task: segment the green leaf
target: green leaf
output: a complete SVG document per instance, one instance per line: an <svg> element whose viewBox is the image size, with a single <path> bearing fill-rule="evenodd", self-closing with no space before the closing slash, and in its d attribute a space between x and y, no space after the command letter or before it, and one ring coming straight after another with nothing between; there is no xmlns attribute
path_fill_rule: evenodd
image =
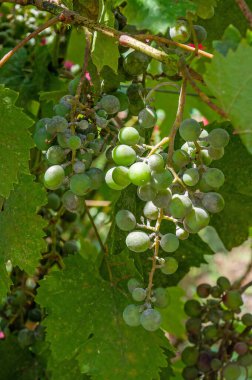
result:
<svg viewBox="0 0 252 380"><path fill-rule="evenodd" d="M128 24L132 24L139 28L146 28L154 33L165 33L168 27L174 25L177 19L177 18L186 16L187 11L195 11L196 7L191 1L187 0L182 0L178 1L174 0L137 0L133 1L128 1L127 5L124 12L128 20Z"/></svg>
<svg viewBox="0 0 252 380"><path fill-rule="evenodd" d="M123 380L127 379L148 380L159 380L159 368L168 366L162 349L171 347L161 333L149 333L141 327L132 328L126 325L122 318L123 309L130 302L119 287L105 281L101 278L93 264L77 255L65 260L66 266L64 270L52 273L45 279L41 281L37 298L37 302L47 309L48 315L44 321L47 331L47 339L50 343L54 361L70 360L75 356L79 362L81 372L91 375L93 380ZM64 309L64 316L62 319L62 309Z"/></svg>
<svg viewBox="0 0 252 380"><path fill-rule="evenodd" d="M0 85L0 104L1 126L0 153L0 171L1 175L0 190L0 195L6 198L9 196L10 192L13 188L13 184L17 182L17 177L19 172L28 172L28 164L30 156L29 151L34 145L28 129L32 126L33 122L21 109L16 107L15 105L18 95L17 93Z"/></svg>
<svg viewBox="0 0 252 380"><path fill-rule="evenodd" d="M238 29L233 26L234 25L229 25L227 29L225 31L223 36L221 40L213 41L213 46L217 51L225 56L227 54L229 49L236 50L239 44L241 39L241 35Z"/></svg>
<svg viewBox="0 0 252 380"><path fill-rule="evenodd" d="M197 15L203 19L209 19L213 17L214 13L214 8L216 7L218 0L208 0L206 3L206 0L192 0L193 2L196 6L197 7L196 10Z"/></svg>
<svg viewBox="0 0 252 380"><path fill-rule="evenodd" d="M10 284L10 280L5 268L5 264L9 259L15 267L15 264L32 276L35 269L39 262L41 252L45 250L46 246L43 239L44 233L43 228L45 228L46 224L42 217L36 214L40 206L46 204L47 200L44 192L39 184L33 182L33 176L22 175L18 184L11 193L9 199L5 202L4 209L0 214L0 279L1 283L0 290L0 298L4 296L7 291Z"/></svg>
<svg viewBox="0 0 252 380"><path fill-rule="evenodd" d="M251 68L252 64L252 47L248 45L245 41L242 41L235 52L231 51L228 52L227 56L223 57L220 53L216 52L211 64L207 64L207 71L204 77L208 87L218 100L222 109L226 112L234 127L240 134L242 140L250 153L252 154L252 126L251 128L252 111L248 104L250 98L252 82Z"/></svg>
<svg viewBox="0 0 252 380"><path fill-rule="evenodd" d="M68 361L66 360L59 363L60 362L55 362L52 357L53 356L50 356L48 361L47 370L49 371L50 375L50 380L87 380L91 378L85 374L81 374L77 361L73 359Z"/></svg>
<svg viewBox="0 0 252 380"><path fill-rule="evenodd" d="M92 60L99 73L103 67L107 65L113 69L113 71L117 72L118 66L118 61L119 55L118 44L116 40L103 34L104 33L96 32L95 31L93 39L92 52L91 51L92 56ZM107 1L99 0L100 7L100 11L99 22L104 25L114 27L114 15L112 11L112 1Z"/></svg>

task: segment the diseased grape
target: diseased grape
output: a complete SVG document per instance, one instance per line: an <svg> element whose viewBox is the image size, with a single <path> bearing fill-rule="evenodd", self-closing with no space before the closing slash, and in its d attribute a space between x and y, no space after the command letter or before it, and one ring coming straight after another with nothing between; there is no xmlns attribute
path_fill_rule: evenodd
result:
<svg viewBox="0 0 252 380"><path fill-rule="evenodd" d="M98 189L101 187L104 181L104 173L101 169L93 167L86 172L86 175L90 178L91 184L91 189L97 190Z"/></svg>
<svg viewBox="0 0 252 380"><path fill-rule="evenodd" d="M104 110L109 114L113 114L119 112L120 108L120 103L117 97L116 97L112 95L104 95L101 99L99 104L100 108Z"/></svg>
<svg viewBox="0 0 252 380"><path fill-rule="evenodd" d="M192 207L192 203L190 199L186 196L184 195L174 194L168 208L170 213L174 218L178 218L179 219L183 218L191 211Z"/></svg>
<svg viewBox="0 0 252 380"><path fill-rule="evenodd" d="M242 298L240 292L236 290L229 290L223 297L223 302L227 308L231 310L235 310L244 304L243 303Z"/></svg>
<svg viewBox="0 0 252 380"><path fill-rule="evenodd" d="M127 55L123 62L123 67L127 74L131 75L132 76L137 76L143 74L146 70L149 64L150 60L150 58L146 55L138 51L133 51Z"/></svg>
<svg viewBox="0 0 252 380"><path fill-rule="evenodd" d="M72 150L76 150L80 148L82 144L82 142L80 138L81 137L75 136L77 135L73 135L69 137L67 142L68 148L70 148Z"/></svg>
<svg viewBox="0 0 252 380"><path fill-rule="evenodd" d="M62 199L63 206L69 211L72 212L77 212L81 204L81 199L70 190L68 190L63 194Z"/></svg>
<svg viewBox="0 0 252 380"><path fill-rule="evenodd" d="M202 309L201 304L196 300L187 300L184 306L184 310L187 315L191 317L197 317L201 315Z"/></svg>
<svg viewBox="0 0 252 380"><path fill-rule="evenodd" d="M174 152L172 158L173 161L175 165L179 168L181 168L189 164L190 162L190 157L188 153L185 150L179 149L175 151Z"/></svg>
<svg viewBox="0 0 252 380"><path fill-rule="evenodd" d="M205 194L204 195L202 199L202 204L204 208L208 211L212 213L217 213L223 210L225 205L225 202L223 197L218 193L213 192L209 192Z"/></svg>
<svg viewBox="0 0 252 380"><path fill-rule="evenodd" d="M213 160L217 160L221 159L224 155L224 148L215 148L211 146L208 149L209 155Z"/></svg>

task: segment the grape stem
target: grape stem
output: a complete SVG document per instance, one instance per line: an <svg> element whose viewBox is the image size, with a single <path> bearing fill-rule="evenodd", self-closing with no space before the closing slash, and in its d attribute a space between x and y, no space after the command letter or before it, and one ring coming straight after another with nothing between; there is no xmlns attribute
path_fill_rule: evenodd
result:
<svg viewBox="0 0 252 380"><path fill-rule="evenodd" d="M152 259L152 266L151 270L149 274L149 278L147 290L146 301L148 303L150 302L153 284L153 280L155 271L157 267L156 261L157 261L159 250L160 243L159 238L159 233L163 216L163 210L161 209L160 208L158 218L156 222L155 229L154 249L154 253Z"/></svg>
<svg viewBox="0 0 252 380"><path fill-rule="evenodd" d="M245 0L235 0L237 5L238 5L243 14L247 20L250 26L251 29L252 27L252 13L247 4Z"/></svg>
<svg viewBox="0 0 252 380"><path fill-rule="evenodd" d="M148 157L149 157L153 154L160 148L166 144L168 143L170 138L168 137L164 137L160 142L153 147L152 148L147 156Z"/></svg>
<svg viewBox="0 0 252 380"><path fill-rule="evenodd" d="M248 288L252 286L252 281L250 281L250 282L241 287L239 291L240 293L244 293Z"/></svg>

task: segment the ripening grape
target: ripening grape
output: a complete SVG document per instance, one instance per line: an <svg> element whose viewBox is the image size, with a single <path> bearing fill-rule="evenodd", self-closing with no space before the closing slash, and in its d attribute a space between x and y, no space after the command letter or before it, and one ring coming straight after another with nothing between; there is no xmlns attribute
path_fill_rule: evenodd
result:
<svg viewBox="0 0 252 380"><path fill-rule="evenodd" d="M159 154L152 154L148 159L148 164L151 170L152 171L157 172L164 171L164 161L163 157Z"/></svg>
<svg viewBox="0 0 252 380"><path fill-rule="evenodd" d="M128 281L127 285L129 292L132 293L135 288L140 287L140 282L136 279L132 278Z"/></svg>
<svg viewBox="0 0 252 380"><path fill-rule="evenodd" d="M80 198L71 191L69 190L63 194L62 199L63 206L69 211L72 212L77 212L78 208L79 209L81 202Z"/></svg>
<svg viewBox="0 0 252 380"><path fill-rule="evenodd" d="M179 240L176 235L175 235L171 233L166 233L168 234L163 235L160 241L160 245L162 249L166 252L173 252L177 250L179 246Z"/></svg>
<svg viewBox="0 0 252 380"><path fill-rule="evenodd" d="M64 151L60 146L56 145L57 146L52 146L47 150L46 157L50 164L54 164L53 165L62 163L65 159L65 155Z"/></svg>
<svg viewBox="0 0 252 380"><path fill-rule="evenodd" d="M149 236L145 232L139 231L134 231L130 233L129 233L126 238L126 244L129 249L134 252L145 252L150 246L150 240Z"/></svg>
<svg viewBox="0 0 252 380"><path fill-rule="evenodd" d="M125 187L129 185L131 182L129 178L129 170L127 167L121 166L117 166L119 167L115 167L112 174L112 177L114 181L117 185Z"/></svg>
<svg viewBox="0 0 252 380"><path fill-rule="evenodd" d="M246 353L240 356L239 356L238 360L239 364L245 367L250 367L252 364L252 355L251 351L250 351Z"/></svg>
<svg viewBox="0 0 252 380"><path fill-rule="evenodd" d="M169 302L169 299L166 288L159 287L155 289L154 288L153 295L153 301L152 301L154 305L160 308L165 308L168 306Z"/></svg>
<svg viewBox="0 0 252 380"><path fill-rule="evenodd" d="M153 187L157 189L158 190L166 189L170 186L173 181L173 177L172 173L168 170L165 170L161 172L156 172L152 173L152 179L151 177Z"/></svg>
<svg viewBox="0 0 252 380"><path fill-rule="evenodd" d="M59 209L61 202L60 197L55 193L49 193L48 196L48 200L47 207L55 211Z"/></svg>
<svg viewBox="0 0 252 380"><path fill-rule="evenodd" d="M221 288L218 286L213 286L211 289L211 293L212 297L217 298L219 298L221 296L222 292Z"/></svg>
<svg viewBox="0 0 252 380"><path fill-rule="evenodd" d="M138 132L136 128L130 127L122 127L124 128L120 129L118 136L118 138L121 144L129 145L133 145L137 144L140 138L139 132Z"/></svg>
<svg viewBox="0 0 252 380"><path fill-rule="evenodd" d="M163 189L158 191L156 197L152 200L153 204L159 208L163 208L167 207L171 199L172 195L170 189Z"/></svg>
<svg viewBox="0 0 252 380"><path fill-rule="evenodd" d="M243 303L242 298L240 292L237 290L230 290L223 296L222 300L226 307L231 310L235 310L244 304Z"/></svg>
<svg viewBox="0 0 252 380"><path fill-rule="evenodd" d="M223 290L221 291L226 291L230 289L231 288L231 284L228 278L227 278L223 276L222 276L217 279L217 285Z"/></svg>
<svg viewBox="0 0 252 380"><path fill-rule="evenodd" d="M219 189L224 183L225 179L223 172L220 169L214 168L208 168L205 173L204 173L202 178L205 180L206 184L213 188Z"/></svg>
<svg viewBox="0 0 252 380"><path fill-rule="evenodd" d="M132 165L136 160L136 153L134 150L134 149L127 145L119 145L115 147L112 152L112 157L114 161L117 165L128 166Z"/></svg>
<svg viewBox="0 0 252 380"><path fill-rule="evenodd" d="M183 43L187 42L190 37L190 28L187 22L182 20L179 20L173 28L172 26L169 30L169 33L172 40L176 42Z"/></svg>
<svg viewBox="0 0 252 380"><path fill-rule="evenodd" d="M98 189L101 187L104 181L104 173L101 169L93 167L86 172L86 175L90 178L91 182L91 189L97 190Z"/></svg>
<svg viewBox="0 0 252 380"><path fill-rule="evenodd" d="M197 169L195 168L189 168L184 171L182 178L184 183L188 186L194 186L198 183L199 179L199 173Z"/></svg>
<svg viewBox="0 0 252 380"><path fill-rule="evenodd" d="M202 309L201 304L196 300L187 300L184 306L184 310L187 315L191 317L197 317L201 315Z"/></svg>
<svg viewBox="0 0 252 380"><path fill-rule="evenodd" d="M80 148L82 144L82 142L80 138L81 137L75 136L77 135L73 135L69 137L68 140L67 145L68 143L68 148L72 150L76 150Z"/></svg>
<svg viewBox="0 0 252 380"><path fill-rule="evenodd" d="M150 181L151 177L151 173L150 169L148 165L142 162L137 162L130 166L129 171L129 178L133 184L137 186L141 186L146 184Z"/></svg>
<svg viewBox="0 0 252 380"><path fill-rule="evenodd" d="M126 324L132 327L139 326L140 324L140 317L139 306L138 306L131 304L126 307L123 312L123 318Z"/></svg>
<svg viewBox="0 0 252 380"><path fill-rule="evenodd" d="M208 213L204 209L197 207L193 207L191 211L185 216L184 223L184 227L188 232L192 233L196 233L198 232L209 224L209 222L210 218Z"/></svg>
<svg viewBox="0 0 252 380"><path fill-rule="evenodd" d="M129 231L134 229L136 225L136 220L134 214L127 210L121 210L117 212L115 219L116 223L118 227L119 228L124 231Z"/></svg>
<svg viewBox="0 0 252 380"><path fill-rule="evenodd" d="M177 260L171 257L166 257L165 259L165 263L163 264L161 268L161 272L165 274L170 275L176 272L178 268L178 264Z"/></svg>
<svg viewBox="0 0 252 380"><path fill-rule="evenodd" d="M248 351L248 345L244 342L237 342L234 347L234 351L239 355L243 355L247 353Z"/></svg>
<svg viewBox="0 0 252 380"><path fill-rule="evenodd" d="M137 51L133 51L126 56L123 62L123 67L127 74L134 76L137 76L143 74L146 70L150 61L149 57L141 52Z"/></svg>
<svg viewBox="0 0 252 380"><path fill-rule="evenodd" d="M82 196L84 195L91 189L92 185L91 181L88 175L84 174L74 174L70 179L70 189L75 195Z"/></svg>
<svg viewBox="0 0 252 380"><path fill-rule="evenodd" d="M189 232L183 229L184 228L177 227L176 230L176 235L178 238L178 239L182 240L186 240L189 236Z"/></svg>
<svg viewBox="0 0 252 380"><path fill-rule="evenodd" d="M142 200L146 202L148 201L152 201L155 197L157 193L157 190L152 187L151 184L147 183L148 184L138 187L137 192L138 197Z"/></svg>
<svg viewBox="0 0 252 380"><path fill-rule="evenodd" d="M211 370L211 364L212 356L213 356L211 351L201 351L199 355L199 357L198 361L197 366L199 369L201 371L205 373Z"/></svg>
<svg viewBox="0 0 252 380"><path fill-rule="evenodd" d="M196 292L197 290L197 295L201 298L206 298L210 295L211 289L211 285L207 284L208 283L204 283L199 285L198 285L197 289Z"/></svg>
<svg viewBox="0 0 252 380"><path fill-rule="evenodd" d="M62 184L65 177L64 169L61 166L57 165L53 165L47 169L44 175L44 181L45 187L51 190L55 190L59 188Z"/></svg>
<svg viewBox="0 0 252 380"><path fill-rule="evenodd" d="M224 155L224 148L214 148L210 146L208 149L209 156L214 160L218 160L222 158Z"/></svg>
<svg viewBox="0 0 252 380"><path fill-rule="evenodd" d="M211 147L219 149L227 146L229 142L229 135L227 131L223 129L219 128L215 128L217 129L213 129L209 134L207 140L209 143Z"/></svg>
<svg viewBox="0 0 252 380"><path fill-rule="evenodd" d="M113 114L119 112L120 108L120 103L117 97L116 97L112 95L104 95L101 99L99 103L100 108L104 110L109 114Z"/></svg>
<svg viewBox="0 0 252 380"><path fill-rule="evenodd" d="M120 185L115 182L113 178L113 173L115 169L114 167L110 169L109 169L105 176L105 181L108 186L109 187L114 190L122 190L122 189L127 186L124 186Z"/></svg>
<svg viewBox="0 0 252 380"><path fill-rule="evenodd" d="M183 351L181 355L181 358L184 363L189 366L192 366L196 364L199 356L199 352L197 348L195 347L187 346Z"/></svg>
<svg viewBox="0 0 252 380"><path fill-rule="evenodd" d="M179 219L183 218L191 211L192 207L192 203L191 201L187 196L183 195L182 195L177 194L173 195L172 199L169 205L169 211L172 216Z"/></svg>
<svg viewBox="0 0 252 380"><path fill-rule="evenodd" d="M140 322L144 329L148 331L155 331L160 327L161 323L162 320L161 315L158 310L152 309L148 309L142 312L140 319Z"/></svg>
<svg viewBox="0 0 252 380"><path fill-rule="evenodd" d="M207 32L205 28L199 25L193 25L193 28L195 32L198 43L201 43L206 40L207 36Z"/></svg>
<svg viewBox="0 0 252 380"><path fill-rule="evenodd" d="M223 210L225 205L225 203L224 199L219 193L213 192L208 192L203 195L202 202L203 207L208 211L212 213L217 213Z"/></svg>
<svg viewBox="0 0 252 380"><path fill-rule="evenodd" d="M223 373L225 380L238 380L241 374L241 369L239 365L235 363L229 363L224 367L223 372Z"/></svg>
<svg viewBox="0 0 252 380"><path fill-rule="evenodd" d="M136 287L138 288L135 288L132 292L132 298L136 301L140 302L145 300L146 296L146 290L142 288Z"/></svg>
<svg viewBox="0 0 252 380"><path fill-rule="evenodd" d="M189 164L190 162L190 157L188 153L185 150L179 149L175 151L174 152L172 158L173 161L175 165L179 168L181 168Z"/></svg>
<svg viewBox="0 0 252 380"><path fill-rule="evenodd" d="M143 213L146 218L152 220L156 220L158 217L158 212L159 214L158 208L153 204L154 203L150 201L146 203L143 210Z"/></svg>
<svg viewBox="0 0 252 380"><path fill-rule="evenodd" d="M141 127L146 128L151 128L155 126L157 120L157 116L155 111L149 107L147 107L140 111L140 112L138 116L138 122Z"/></svg>
<svg viewBox="0 0 252 380"><path fill-rule="evenodd" d="M243 324L246 326L251 327L252 325L252 314L246 313L242 316L242 318L241 319Z"/></svg>
<svg viewBox="0 0 252 380"><path fill-rule="evenodd" d="M185 119L181 124L179 128L179 132L182 139L188 142L192 142L197 140L199 138L201 131L200 125L196 120L192 119Z"/></svg>

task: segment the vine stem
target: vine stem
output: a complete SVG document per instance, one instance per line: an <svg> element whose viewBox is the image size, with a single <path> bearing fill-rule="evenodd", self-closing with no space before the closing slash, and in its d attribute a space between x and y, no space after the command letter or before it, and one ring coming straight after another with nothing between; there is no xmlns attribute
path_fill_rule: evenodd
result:
<svg viewBox="0 0 252 380"><path fill-rule="evenodd" d="M0 69L19 49L21 48L30 40L35 37L41 32L51 26L59 22L59 16L55 16L42 25L34 31L31 33L19 43L10 51L6 54L4 56L0 61Z"/></svg>
<svg viewBox="0 0 252 380"><path fill-rule="evenodd" d="M252 286L252 281L249 282L240 288L240 293L244 293L248 288Z"/></svg>
<svg viewBox="0 0 252 380"><path fill-rule="evenodd" d="M247 4L245 0L235 0L240 9L247 20L250 26L251 29L252 27L252 13Z"/></svg>
<svg viewBox="0 0 252 380"><path fill-rule="evenodd" d="M149 278L147 290L146 301L147 303L150 302L153 284L153 280L156 268L157 268L156 262L158 257L160 243L159 238L159 233L161 224L163 217L163 210L161 209L160 208L158 218L156 222L155 229L155 234L154 249L154 253L152 259L152 266L151 270L149 274Z"/></svg>

